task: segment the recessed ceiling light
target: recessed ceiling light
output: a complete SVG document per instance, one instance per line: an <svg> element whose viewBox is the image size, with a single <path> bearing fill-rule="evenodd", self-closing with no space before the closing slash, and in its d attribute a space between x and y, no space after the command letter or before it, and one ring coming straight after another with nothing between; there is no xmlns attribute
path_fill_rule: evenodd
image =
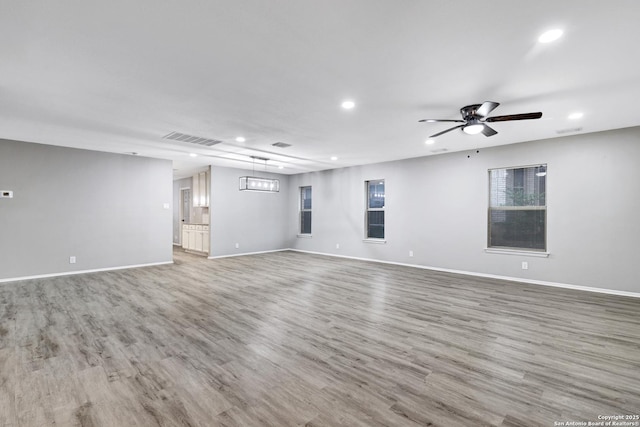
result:
<svg viewBox="0 0 640 427"><path fill-rule="evenodd" d="M199 155L195 153L190 153L189 156L192 157L196 157Z"/></svg>
<svg viewBox="0 0 640 427"><path fill-rule="evenodd" d="M334 161L338 160L338 157L334 156L333 157L332 155L331 160Z"/></svg>
<svg viewBox="0 0 640 427"><path fill-rule="evenodd" d="M573 112L575 113L571 113L568 117L569 119L574 120L582 118L584 114L581 112Z"/></svg>
<svg viewBox="0 0 640 427"><path fill-rule="evenodd" d="M342 102L341 107L348 110L353 109L355 106L355 102L351 100L346 100Z"/></svg>
<svg viewBox="0 0 640 427"><path fill-rule="evenodd" d="M430 138L426 140L425 143L425 144L430 145L434 144L435 142L435 140Z"/></svg>
<svg viewBox="0 0 640 427"><path fill-rule="evenodd" d="M235 138L236 142L237 142L241 143L246 141L245 137L239 136Z"/></svg>
<svg viewBox="0 0 640 427"><path fill-rule="evenodd" d="M563 30L559 29L553 29L548 31L547 31L540 35L538 39L539 43L549 43L554 41L560 38L563 34Z"/></svg>

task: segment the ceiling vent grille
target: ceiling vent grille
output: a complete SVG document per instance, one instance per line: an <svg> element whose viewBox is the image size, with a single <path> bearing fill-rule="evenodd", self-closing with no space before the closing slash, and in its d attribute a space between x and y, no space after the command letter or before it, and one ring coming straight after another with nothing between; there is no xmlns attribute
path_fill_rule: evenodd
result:
<svg viewBox="0 0 640 427"><path fill-rule="evenodd" d="M177 132L172 132L162 138L200 145L207 146L209 147L223 142L224 141L213 139L205 138Z"/></svg>
<svg viewBox="0 0 640 427"><path fill-rule="evenodd" d="M582 130L582 127L575 127L577 128L572 128L566 129L556 130L556 133L559 134L564 134L569 133L578 132Z"/></svg>
<svg viewBox="0 0 640 427"><path fill-rule="evenodd" d="M289 144L281 142L277 142L273 144L272 145L272 146L280 148L286 148L291 146L291 144Z"/></svg>

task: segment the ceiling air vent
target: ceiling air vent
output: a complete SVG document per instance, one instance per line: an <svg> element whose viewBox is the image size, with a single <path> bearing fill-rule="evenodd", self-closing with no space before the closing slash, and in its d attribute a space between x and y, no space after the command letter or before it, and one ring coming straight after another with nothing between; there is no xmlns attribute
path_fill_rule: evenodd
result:
<svg viewBox="0 0 640 427"><path fill-rule="evenodd" d="M582 130L582 127L575 127L577 128L572 128L557 130L556 131L557 134L564 134L569 133L578 132Z"/></svg>
<svg viewBox="0 0 640 427"><path fill-rule="evenodd" d="M291 144L289 144L281 142L277 142L273 144L272 145L272 146L280 148L286 148L291 146Z"/></svg>
<svg viewBox="0 0 640 427"><path fill-rule="evenodd" d="M162 138L164 139L168 139L200 145L207 146L209 147L224 142L220 140L212 139L190 135L177 132L172 132Z"/></svg>

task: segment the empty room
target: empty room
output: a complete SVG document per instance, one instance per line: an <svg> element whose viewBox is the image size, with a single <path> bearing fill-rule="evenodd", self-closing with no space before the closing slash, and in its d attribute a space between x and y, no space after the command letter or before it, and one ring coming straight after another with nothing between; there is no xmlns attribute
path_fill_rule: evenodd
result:
<svg viewBox="0 0 640 427"><path fill-rule="evenodd" d="M640 61L638 54L640 4L637 0L591 1L473 1L308 0L46 2L6 0L0 11L0 427L63 426L101 427L156 426L364 426L640 426L640 157Z"/></svg>

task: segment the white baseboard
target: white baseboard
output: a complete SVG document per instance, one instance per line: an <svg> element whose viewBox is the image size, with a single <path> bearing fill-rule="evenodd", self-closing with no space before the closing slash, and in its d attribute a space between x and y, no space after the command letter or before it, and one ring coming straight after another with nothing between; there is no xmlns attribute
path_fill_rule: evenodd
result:
<svg viewBox="0 0 640 427"><path fill-rule="evenodd" d="M436 271L467 275L471 276L496 279L531 284L563 288L591 292L631 297L640 298L640 293L625 291L591 287L538 280L498 275L459 270L404 263L380 260L368 258L356 257L327 253L296 249L290 248L291 251L334 257L366 261L417 268Z"/></svg>
<svg viewBox="0 0 640 427"><path fill-rule="evenodd" d="M111 271L118 270L154 266L170 264L173 264L173 261L167 261L165 262L161 262L142 264L122 266L95 269L71 271L65 272L45 274L12 278L0 279L0 283L19 281L46 278L74 275L90 273Z"/></svg>
<svg viewBox="0 0 640 427"><path fill-rule="evenodd" d="M269 253L280 252L284 251L293 250L294 249L285 248L283 249L279 249L262 251L243 253L215 256L209 256L208 259L217 259L233 257L242 256L253 255Z"/></svg>

